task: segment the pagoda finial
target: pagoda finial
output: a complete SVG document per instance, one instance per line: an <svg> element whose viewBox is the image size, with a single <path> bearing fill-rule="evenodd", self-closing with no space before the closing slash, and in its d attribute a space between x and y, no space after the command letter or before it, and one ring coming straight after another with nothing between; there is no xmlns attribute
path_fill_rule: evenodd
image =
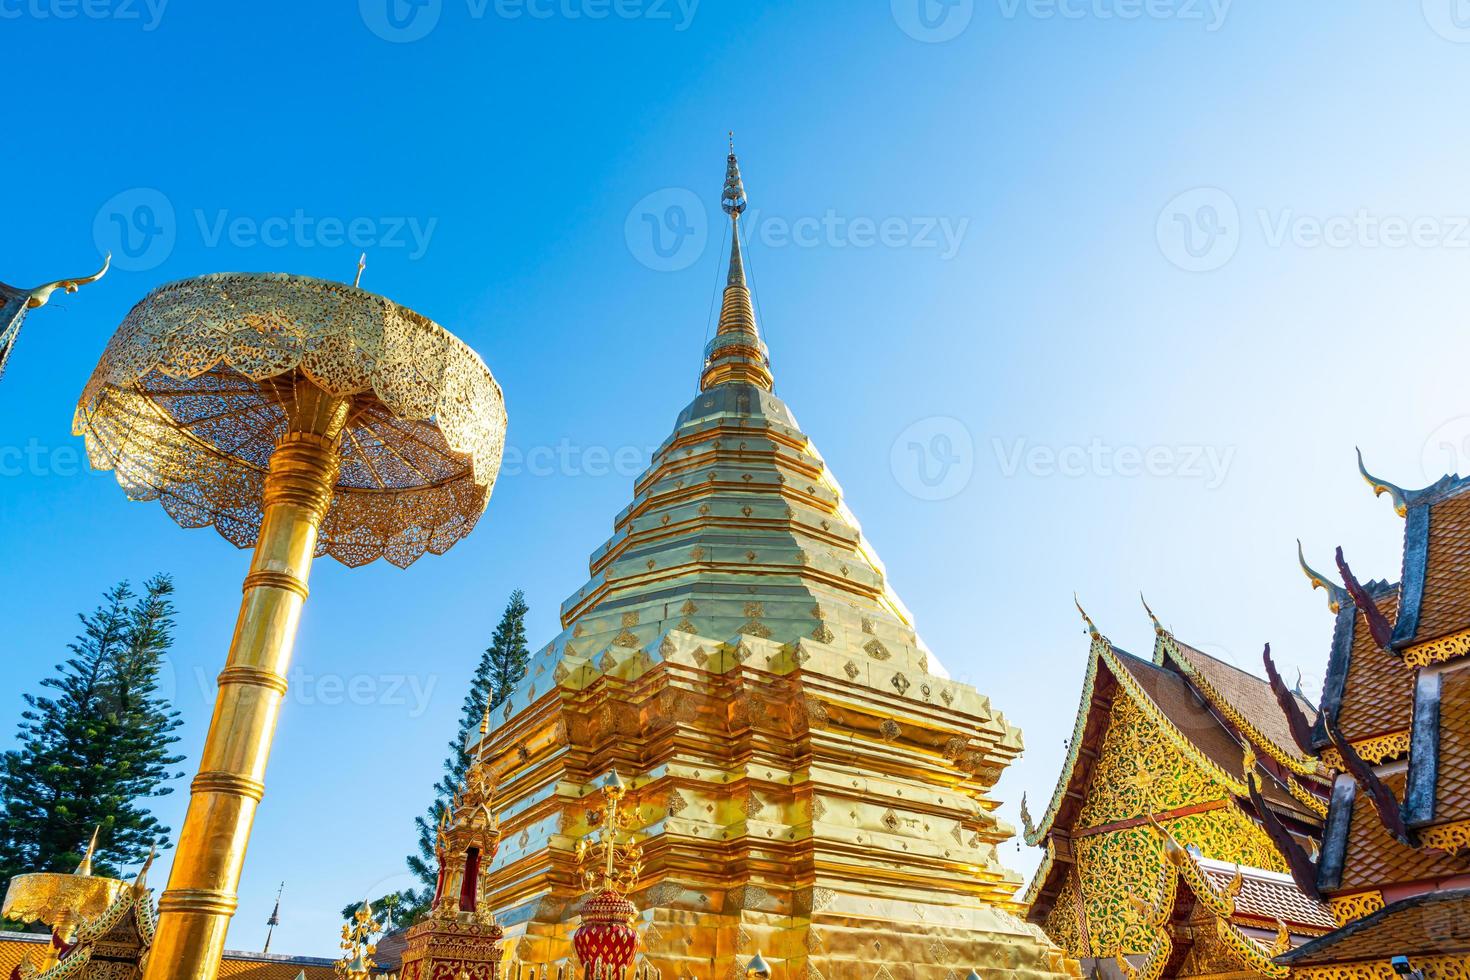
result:
<svg viewBox="0 0 1470 980"><path fill-rule="evenodd" d="M1301 540L1297 538L1299 566L1310 581L1313 589L1321 588L1327 592L1330 610L1334 613L1339 612L1342 606L1349 598L1347 590L1332 580L1311 568L1305 559L1303 546Z"/></svg>
<svg viewBox="0 0 1470 980"><path fill-rule="evenodd" d="M724 184L721 197L721 208L731 219L731 245L727 279L716 334L705 350L705 366L701 380L702 391L727 382L754 384L770 392L773 386L766 349L759 335L752 298L748 286L741 242L740 218L747 208L748 201L734 148L732 130Z"/></svg>
<svg viewBox="0 0 1470 980"><path fill-rule="evenodd" d="M1358 447L1357 452L1358 466L1360 473L1365 480L1373 489L1376 497L1386 493L1390 496L1397 514L1401 517L1407 516L1408 498L1408 493L1399 487L1381 480L1373 476L1367 471L1363 458L1362 450Z"/></svg>
<svg viewBox="0 0 1470 980"><path fill-rule="evenodd" d="M729 131L730 147L727 159L727 169L721 204L725 213L736 220L746 209L748 204L733 141L733 131Z"/></svg>
<svg viewBox="0 0 1470 980"><path fill-rule="evenodd" d="M268 931L262 953L269 954L274 929L281 924L280 907L284 886L282 881L278 891L273 910L267 921Z"/></svg>

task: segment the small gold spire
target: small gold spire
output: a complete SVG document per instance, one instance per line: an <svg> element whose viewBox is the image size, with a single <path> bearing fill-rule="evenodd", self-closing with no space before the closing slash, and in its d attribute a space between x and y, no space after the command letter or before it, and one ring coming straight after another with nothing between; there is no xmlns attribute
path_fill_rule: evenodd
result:
<svg viewBox="0 0 1470 980"><path fill-rule="evenodd" d="M360 288L360 283L366 264L366 254L364 251L360 256L357 266L356 276L354 282L354 287Z"/></svg>
<svg viewBox="0 0 1470 980"><path fill-rule="evenodd" d="M1385 494L1389 494L1395 510L1400 517L1407 517L1408 495L1402 488L1378 479L1370 474L1365 467L1362 451L1358 447L1357 452L1358 465L1360 473L1364 479L1373 489L1376 497Z"/></svg>
<svg viewBox="0 0 1470 980"><path fill-rule="evenodd" d="M1313 589L1321 588L1327 592L1329 608L1333 613L1339 612L1343 604L1347 602L1349 598L1347 590L1332 580L1311 568L1305 559L1303 546L1301 540L1297 538L1299 566L1309 580Z"/></svg>
<svg viewBox="0 0 1470 980"><path fill-rule="evenodd" d="M78 278L64 279L38 286L30 290L26 305L26 309L35 309L45 305L57 288L68 294L76 292L80 286L92 283L101 279L110 268L111 252L105 255L103 266L93 275Z"/></svg>
<svg viewBox="0 0 1470 980"><path fill-rule="evenodd" d="M1142 592L1140 592L1140 599L1150 619L1157 634L1163 635L1167 632L1147 602Z"/></svg>
<svg viewBox="0 0 1470 980"><path fill-rule="evenodd" d="M131 887L135 896L141 897L147 893L147 876L157 856L156 846L151 845L149 855L136 877Z"/></svg>
<svg viewBox="0 0 1470 980"><path fill-rule="evenodd" d="M100 828L100 824L94 831L84 857L74 874L80 877L90 877L93 873L93 864Z"/></svg>
<svg viewBox="0 0 1470 980"><path fill-rule="evenodd" d="M1089 635L1095 639L1100 637L1100 633L1091 619L1081 605L1076 593L1074 593L1074 603L1083 620Z"/></svg>

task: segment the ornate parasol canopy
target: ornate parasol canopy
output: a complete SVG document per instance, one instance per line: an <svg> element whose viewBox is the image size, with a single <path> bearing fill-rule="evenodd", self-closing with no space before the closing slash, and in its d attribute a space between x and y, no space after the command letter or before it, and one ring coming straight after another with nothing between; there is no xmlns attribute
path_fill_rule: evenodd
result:
<svg viewBox="0 0 1470 980"><path fill-rule="evenodd" d="M93 467L115 470L119 483L133 500L158 499L180 526L213 526L239 548L254 545L261 527L263 488L272 451L300 413L317 410L316 390L351 399L340 444L340 467L315 551L354 567L382 557L403 568L428 551L440 555L471 530L486 507L501 460L506 420L502 391L478 355L438 324L382 297L343 283L283 274L228 273L202 276L158 287L133 308L112 338L82 395L73 421L74 434L83 435Z"/></svg>

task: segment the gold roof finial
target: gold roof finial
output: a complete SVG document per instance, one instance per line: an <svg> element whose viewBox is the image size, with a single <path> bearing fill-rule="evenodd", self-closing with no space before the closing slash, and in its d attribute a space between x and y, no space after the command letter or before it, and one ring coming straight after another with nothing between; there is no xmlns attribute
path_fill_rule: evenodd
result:
<svg viewBox="0 0 1470 980"><path fill-rule="evenodd" d="M1142 592L1140 590L1140 599L1152 623L1157 634L1162 635L1167 632L1147 602Z"/></svg>
<svg viewBox="0 0 1470 980"><path fill-rule="evenodd" d="M760 980L768 980L772 975L771 969L759 951L758 951L746 967L746 976L749 978L760 978Z"/></svg>
<svg viewBox="0 0 1470 980"><path fill-rule="evenodd" d="M77 877L90 877L93 873L93 863L100 829L100 825L95 828L83 860L74 873Z"/></svg>
<svg viewBox="0 0 1470 980"><path fill-rule="evenodd" d="M354 287L360 288L360 283L366 264L366 254L364 251L360 256L357 266L356 276L354 282Z"/></svg>
<svg viewBox="0 0 1470 980"><path fill-rule="evenodd" d="M80 286L92 283L101 279L110 268L111 252L105 255L103 266L95 273L89 276L59 280L30 289L26 305L27 309L35 309L45 305L57 288L68 294L76 292Z"/></svg>
<svg viewBox="0 0 1470 980"><path fill-rule="evenodd" d="M1357 448L1358 467L1361 475L1373 489L1376 497L1386 493L1389 494L1395 510L1400 517L1405 517L1407 513L1408 501L1408 493L1401 488L1372 476L1366 469L1361 448Z"/></svg>
<svg viewBox="0 0 1470 980"><path fill-rule="evenodd" d="M135 896L141 897L147 893L147 876L157 856L156 846L150 844L150 851L147 859L135 878L131 887Z"/></svg>
<svg viewBox="0 0 1470 980"><path fill-rule="evenodd" d="M1334 613L1339 612L1343 604L1350 600L1346 589L1309 566L1305 558L1303 546L1301 540L1297 538L1299 566L1310 581L1313 589L1321 588L1327 592L1330 610Z"/></svg>
<svg viewBox="0 0 1470 980"><path fill-rule="evenodd" d="M1101 635L1094 623L1081 605L1076 593L1074 593L1074 603L1083 620L1089 635L1095 639Z"/></svg>

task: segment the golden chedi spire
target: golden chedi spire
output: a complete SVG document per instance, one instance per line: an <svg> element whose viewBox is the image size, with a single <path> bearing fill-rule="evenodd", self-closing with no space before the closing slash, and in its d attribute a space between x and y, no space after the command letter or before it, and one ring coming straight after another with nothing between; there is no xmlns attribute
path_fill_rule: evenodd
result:
<svg viewBox="0 0 1470 980"><path fill-rule="evenodd" d="M701 390L729 382L749 383L770 391L773 385L767 349L759 335L751 294L748 286L740 238L740 218L746 210L748 203L731 135L726 177L721 200L722 209L731 219L731 247L728 273L716 335L705 349L705 366L701 380Z"/></svg>
<svg viewBox="0 0 1470 980"><path fill-rule="evenodd" d="M671 976L738 977L758 949L782 979L869 977L883 969L911 980L947 980L978 964L986 975L1041 980L1073 975L1061 951L1015 913L1020 876L1003 866L999 849L1015 832L995 815L994 783L1022 749L1020 734L978 690L949 676L922 639L819 451L774 391L752 308L740 226L747 202L737 162L731 152L722 204L733 229L725 302L699 390L683 408L589 562L587 579L561 606L562 630L530 657L525 675L472 748L499 777L503 836L486 882L513 965L555 971L577 962L573 927L587 891L576 857L576 841L637 834L640 873L625 898L636 906L646 965ZM640 774L617 809L633 825L614 832L599 781L613 769Z"/></svg>

